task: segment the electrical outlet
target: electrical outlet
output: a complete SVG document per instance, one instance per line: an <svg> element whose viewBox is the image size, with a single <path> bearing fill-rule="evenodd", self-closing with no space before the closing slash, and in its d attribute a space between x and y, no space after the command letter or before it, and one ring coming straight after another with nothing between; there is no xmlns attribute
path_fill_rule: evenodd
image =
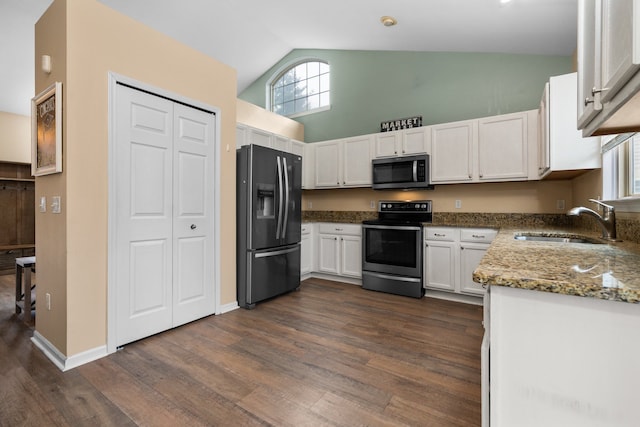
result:
<svg viewBox="0 0 640 427"><path fill-rule="evenodd" d="M309 201L308 204L308 209L312 209L313 205L311 201Z"/></svg>
<svg viewBox="0 0 640 427"><path fill-rule="evenodd" d="M45 298L46 308L47 310L51 310L51 297L50 293L45 293Z"/></svg>
<svg viewBox="0 0 640 427"><path fill-rule="evenodd" d="M455 200L455 208L457 209L461 209L461 204L462 206L461 200Z"/></svg>
<svg viewBox="0 0 640 427"><path fill-rule="evenodd" d="M565 200L557 200L556 207L559 210L564 210L565 208Z"/></svg>

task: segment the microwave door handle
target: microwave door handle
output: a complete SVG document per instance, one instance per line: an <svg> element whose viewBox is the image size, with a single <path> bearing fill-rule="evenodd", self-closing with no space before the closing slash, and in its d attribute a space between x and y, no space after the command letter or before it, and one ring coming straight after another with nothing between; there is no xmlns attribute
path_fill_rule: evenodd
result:
<svg viewBox="0 0 640 427"><path fill-rule="evenodd" d="M411 163L413 163L413 182L417 182L418 180L417 170L418 168L418 162L419 161L415 160Z"/></svg>
<svg viewBox="0 0 640 427"><path fill-rule="evenodd" d="M276 240L280 239L280 235L282 219L283 191L282 169L280 160L280 156L277 156L276 161L277 159L278 187L279 200L278 207L278 215L276 233Z"/></svg>
<svg viewBox="0 0 640 427"><path fill-rule="evenodd" d="M290 195L289 192L289 182L287 166L286 157L282 158L284 181L285 196L284 209L284 219L282 223L282 236L283 240L286 236L287 225L288 221L289 203L289 199Z"/></svg>

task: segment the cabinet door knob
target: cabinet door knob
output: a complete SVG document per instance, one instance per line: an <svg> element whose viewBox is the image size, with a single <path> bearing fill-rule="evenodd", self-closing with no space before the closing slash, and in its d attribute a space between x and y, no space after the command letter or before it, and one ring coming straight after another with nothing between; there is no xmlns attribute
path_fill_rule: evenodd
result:
<svg viewBox="0 0 640 427"><path fill-rule="evenodd" d="M194 224L191 224L190 229L192 230L194 230L198 227Z"/></svg>
<svg viewBox="0 0 640 427"><path fill-rule="evenodd" d="M608 88L604 88L598 89L594 86L591 91L592 95L596 96L595 95L595 94L603 92L608 90Z"/></svg>

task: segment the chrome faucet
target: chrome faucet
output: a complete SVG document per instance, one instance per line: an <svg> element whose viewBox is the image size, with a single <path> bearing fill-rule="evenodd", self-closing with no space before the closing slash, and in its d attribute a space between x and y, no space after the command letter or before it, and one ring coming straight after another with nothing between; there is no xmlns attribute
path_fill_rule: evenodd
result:
<svg viewBox="0 0 640 427"><path fill-rule="evenodd" d="M602 230L602 238L606 240L615 241L616 240L616 224L614 207L606 204L598 200L592 199L588 200L603 207L603 214L602 216L595 211L585 207L575 207L568 211L566 215L573 216L578 216L582 214L587 214L595 217Z"/></svg>

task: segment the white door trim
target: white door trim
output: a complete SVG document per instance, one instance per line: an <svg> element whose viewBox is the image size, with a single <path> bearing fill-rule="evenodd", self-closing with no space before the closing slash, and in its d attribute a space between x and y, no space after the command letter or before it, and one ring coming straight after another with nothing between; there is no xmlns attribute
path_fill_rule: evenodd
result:
<svg viewBox="0 0 640 427"><path fill-rule="evenodd" d="M116 313L117 289L115 281L117 265L115 261L116 241L116 199L115 190L116 186L115 159L116 135L116 85L120 83L134 88L215 114L214 171L215 175L214 196L214 276L215 314L221 314L220 295L220 210L220 188L221 184L220 169L220 155L221 112L218 108L148 84L113 72L108 72L108 79L108 229L107 304L107 353L112 353L117 350L116 323Z"/></svg>

